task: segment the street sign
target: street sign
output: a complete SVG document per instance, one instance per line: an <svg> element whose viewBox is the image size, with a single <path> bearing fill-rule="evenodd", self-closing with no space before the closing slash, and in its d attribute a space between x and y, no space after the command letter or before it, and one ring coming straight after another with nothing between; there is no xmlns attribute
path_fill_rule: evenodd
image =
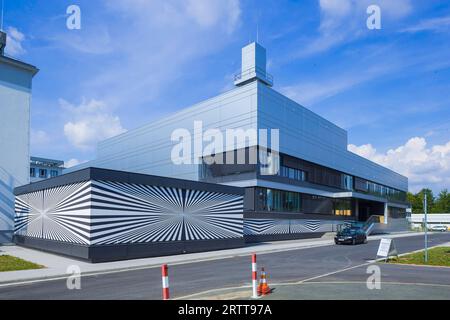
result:
<svg viewBox="0 0 450 320"><path fill-rule="evenodd" d="M385 258L386 261L390 256L398 256L398 255L393 239L387 239L383 238L380 242L377 254L377 257L380 257Z"/></svg>

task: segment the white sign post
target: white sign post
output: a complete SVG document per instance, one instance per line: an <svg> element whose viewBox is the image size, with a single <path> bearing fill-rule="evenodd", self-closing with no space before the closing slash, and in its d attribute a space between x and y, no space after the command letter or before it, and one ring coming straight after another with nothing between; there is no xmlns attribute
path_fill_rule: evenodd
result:
<svg viewBox="0 0 450 320"><path fill-rule="evenodd" d="M386 262L389 257L394 256L398 257L398 253L395 246L393 239L383 239L385 238L381 239L377 254L377 258L380 257L385 258Z"/></svg>

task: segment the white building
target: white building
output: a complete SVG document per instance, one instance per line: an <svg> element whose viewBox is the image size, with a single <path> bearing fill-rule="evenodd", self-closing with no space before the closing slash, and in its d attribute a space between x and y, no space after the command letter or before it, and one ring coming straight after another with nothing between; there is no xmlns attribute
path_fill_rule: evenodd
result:
<svg viewBox="0 0 450 320"><path fill-rule="evenodd" d="M70 168L66 173L87 167L95 167L222 184L246 188L250 198L248 210L253 211L258 218L277 219L287 212L291 218L323 220L352 219L364 222L374 215L381 217L385 225L401 219L406 224L408 178L357 155L347 150L348 139L346 131L273 89L273 78L266 70L266 50L256 42L242 48L242 70L235 76L234 89L196 104L164 118L103 141L98 144L96 159L77 167ZM174 164L171 153L176 142L172 141L172 134L179 129L187 129L192 135L193 140L202 132L196 133L195 127L198 122L202 123L203 132L214 128L225 136L228 129L237 129L253 131L279 129L279 153L275 161L280 169L276 175L262 175L259 166L237 165ZM246 142L236 145L227 139L220 150L213 150L215 154L246 148L250 149L262 146L270 146L271 142L261 144L261 134L257 136L249 136ZM198 159L209 156L200 152L208 143L204 141L199 153L192 147L190 159Z"/></svg>
<svg viewBox="0 0 450 320"><path fill-rule="evenodd" d="M448 229L450 229L450 213L438 213L436 214L427 214L427 223L429 228L430 228L434 225L443 225L447 226ZM413 228L419 228L422 226L424 219L424 214L411 214L410 221L412 229Z"/></svg>
<svg viewBox="0 0 450 320"><path fill-rule="evenodd" d="M25 184L29 183L30 157L29 151L30 139L30 113L32 82L33 77L39 70L35 67L4 55L4 49L6 42L6 34L0 31L0 242L10 241L12 235L14 211L14 201L13 188Z"/></svg>

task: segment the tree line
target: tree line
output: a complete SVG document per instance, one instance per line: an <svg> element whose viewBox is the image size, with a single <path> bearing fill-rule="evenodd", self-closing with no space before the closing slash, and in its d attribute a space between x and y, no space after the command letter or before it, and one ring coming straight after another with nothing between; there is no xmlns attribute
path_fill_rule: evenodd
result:
<svg viewBox="0 0 450 320"><path fill-rule="evenodd" d="M434 196L432 190L425 188L415 194L408 192L407 197L408 201L412 207L412 213L424 213L424 195L427 194L427 213L450 213L450 195L447 189L442 190L437 196Z"/></svg>

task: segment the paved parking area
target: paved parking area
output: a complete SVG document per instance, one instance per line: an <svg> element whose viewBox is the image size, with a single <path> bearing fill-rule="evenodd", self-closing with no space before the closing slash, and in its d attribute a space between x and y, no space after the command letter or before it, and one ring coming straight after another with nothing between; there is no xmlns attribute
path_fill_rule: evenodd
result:
<svg viewBox="0 0 450 320"><path fill-rule="evenodd" d="M429 267L398 265L378 263L374 265L380 267L380 288L369 289L366 282L370 274L367 273L367 267L374 264L364 265L360 267L318 278L298 284L277 286L273 294L263 298L268 300L275 299L369 299L402 300L416 299L423 300L450 300L450 268L442 267Z"/></svg>
<svg viewBox="0 0 450 320"><path fill-rule="evenodd" d="M358 292L366 292L365 282L367 278L366 267L375 257L380 240L370 240L368 244L355 246L329 245L278 252L266 252L258 255L258 266L265 266L269 276L269 284L274 284L277 291L268 299L283 298L308 298L302 292L310 294L311 298L325 299L329 297L337 298L336 294L346 289L338 283L329 283L338 281L347 283L348 292L354 292L353 296L349 294L348 298L366 298ZM161 299L161 275L159 266L133 270L86 275L81 278L81 290L68 290L66 284L66 279L42 280L10 285L0 284L0 299ZM250 255L246 254L213 260L173 265L169 265L169 279L172 298L184 298L188 299L209 298L245 299L249 297L251 261ZM404 266L381 265L382 271L382 280L388 293L395 292L390 289L391 282L402 282L406 285L412 282L426 285L435 284L437 288L434 292L447 299L450 288L450 268L444 268L415 271L414 267ZM400 254L423 248L423 236L409 236L394 239ZM450 234L430 234L430 246L446 243L450 241ZM299 282L308 283L309 288L329 288L320 290L305 290L306 286L292 286L301 291L285 291L289 284ZM408 288L400 292L396 296L407 298Z"/></svg>

